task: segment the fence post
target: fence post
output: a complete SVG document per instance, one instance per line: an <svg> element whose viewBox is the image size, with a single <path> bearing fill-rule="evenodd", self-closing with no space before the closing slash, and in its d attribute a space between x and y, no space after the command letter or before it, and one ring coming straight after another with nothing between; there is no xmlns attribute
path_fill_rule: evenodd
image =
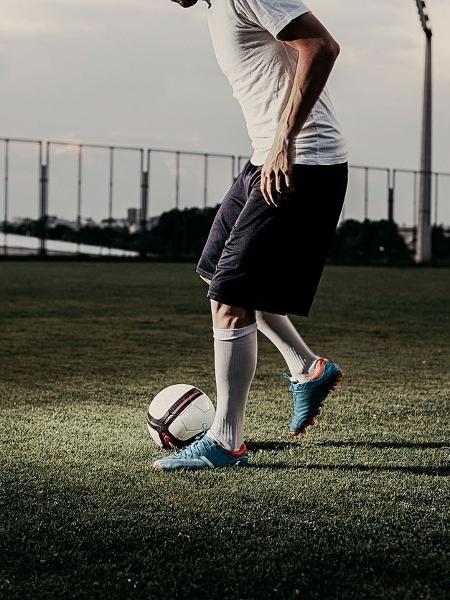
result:
<svg viewBox="0 0 450 600"><path fill-rule="evenodd" d="M4 174L4 220L3 224L4 244L4 255L6 256L8 253L7 235L8 223L8 207L9 175L9 141L7 138L5 141L5 151Z"/></svg>
<svg viewBox="0 0 450 600"><path fill-rule="evenodd" d="M388 219L390 222L394 222L394 188L390 188L389 190L388 207Z"/></svg>
<svg viewBox="0 0 450 600"><path fill-rule="evenodd" d="M364 188L364 219L366 220L368 219L368 215L369 193L369 168L365 167L364 171L365 175Z"/></svg>
<svg viewBox="0 0 450 600"><path fill-rule="evenodd" d="M176 151L176 164L175 185L175 204L177 210L179 208L180 192L180 151Z"/></svg>
<svg viewBox="0 0 450 600"><path fill-rule="evenodd" d="M391 182L391 177L389 176L388 200L388 221L392 223L394 222L394 207L395 185L395 178L396 172L394 168L392 175L392 185Z"/></svg>
<svg viewBox="0 0 450 600"><path fill-rule="evenodd" d="M412 245L414 256L416 255L417 247L417 186L418 172L414 171L413 195L413 219L412 224L413 222L412 229L413 230L412 237Z"/></svg>
<svg viewBox="0 0 450 600"><path fill-rule="evenodd" d="M140 255L141 258L145 258L147 251L147 225L148 203L149 181L149 170L143 170L141 174L141 211L140 218L141 216L140 225L141 234Z"/></svg>
<svg viewBox="0 0 450 600"><path fill-rule="evenodd" d="M48 165L44 164L41 164L40 185L40 246L39 253L42 258L47 256L46 240L47 236L47 209L48 187Z"/></svg>
<svg viewBox="0 0 450 600"><path fill-rule="evenodd" d="M204 179L203 186L204 184L203 195L203 208L207 208L208 194L208 154L204 153Z"/></svg>
<svg viewBox="0 0 450 600"><path fill-rule="evenodd" d="M78 150L78 161L77 184L77 251L80 255L81 237L81 228L82 224L81 222L82 200L82 146L80 143Z"/></svg>
<svg viewBox="0 0 450 600"><path fill-rule="evenodd" d="M434 224L437 228L438 224L438 212L439 192L439 173L435 173L435 203L434 220Z"/></svg>

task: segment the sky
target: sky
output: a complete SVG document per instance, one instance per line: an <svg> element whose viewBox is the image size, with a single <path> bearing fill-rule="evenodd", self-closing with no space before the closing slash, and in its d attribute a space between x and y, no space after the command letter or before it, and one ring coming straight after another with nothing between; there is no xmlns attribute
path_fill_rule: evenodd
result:
<svg viewBox="0 0 450 600"><path fill-rule="evenodd" d="M241 111L214 57L207 28L205 1L186 11L168 0L2 0L0 7L0 80L2 86L0 136L68 140L216 152L247 155L251 150ZM416 169L419 163L424 44L414 0L344 0L309 0L308 5L339 42L341 53L328 84L338 116L347 137L351 163ZM446 0L427 0L434 34L434 170L450 171L450 68L450 40L448 34L450 23L450 3ZM202 187L200 166L192 169L188 158L182 167L185 195L200 195ZM61 157L60 180L52 186L62 208L67 201L63 199L74 156L70 168ZM172 185L173 158L161 159L159 190ZM17 149L17 188L32 177L18 173L25 168L24 150ZM224 166L217 170L217 191L210 189L211 203L228 181ZM106 212L94 198L86 210L93 215ZM450 198L450 180L442 180L440 192ZM138 167L129 156L123 164L124 173ZM375 174L370 186L377 194L383 183ZM398 187L404 186L403 194L410 194L411 181L405 177ZM20 195L16 212L24 212L25 199ZM363 180L356 178L353 185L359 193ZM400 205L399 219L406 221L408 217ZM163 208L165 200L160 198L161 205L152 207L154 213ZM450 215L441 199L441 214ZM100 183L92 183L97 198ZM127 200L118 209L123 213Z"/></svg>

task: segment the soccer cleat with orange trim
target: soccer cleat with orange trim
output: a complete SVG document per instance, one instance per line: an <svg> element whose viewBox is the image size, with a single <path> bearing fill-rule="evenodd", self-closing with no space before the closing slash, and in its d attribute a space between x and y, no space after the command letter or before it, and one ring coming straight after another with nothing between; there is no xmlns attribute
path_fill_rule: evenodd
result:
<svg viewBox="0 0 450 600"><path fill-rule="evenodd" d="M217 441L205 434L201 436L185 448L167 457L162 458L154 462L152 466L154 470L163 471L184 469L189 470L212 469L233 466L246 466L248 463L248 453L245 444L236 452L230 452L223 448Z"/></svg>
<svg viewBox="0 0 450 600"><path fill-rule="evenodd" d="M293 417L289 427L291 436L295 437L306 432L306 428L314 426L321 410L322 405L329 392L335 389L340 381L344 378L340 366L328 359L320 357L316 362L313 372L305 376L305 380L301 383L284 372L283 377L289 381L289 391L291 391L293 398Z"/></svg>

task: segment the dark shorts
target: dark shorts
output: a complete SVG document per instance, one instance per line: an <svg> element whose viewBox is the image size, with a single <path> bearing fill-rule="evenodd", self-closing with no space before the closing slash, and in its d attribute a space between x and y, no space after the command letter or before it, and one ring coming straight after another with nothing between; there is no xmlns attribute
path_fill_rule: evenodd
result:
<svg viewBox="0 0 450 600"><path fill-rule="evenodd" d="M212 280L206 297L228 305L280 314L290 314L308 316L320 281L345 198L348 179L348 164L326 165L293 165L292 177L295 191L286 191L277 197L278 208L266 203L260 190L261 168L248 161L225 197L217 213L196 269L196 273Z"/></svg>

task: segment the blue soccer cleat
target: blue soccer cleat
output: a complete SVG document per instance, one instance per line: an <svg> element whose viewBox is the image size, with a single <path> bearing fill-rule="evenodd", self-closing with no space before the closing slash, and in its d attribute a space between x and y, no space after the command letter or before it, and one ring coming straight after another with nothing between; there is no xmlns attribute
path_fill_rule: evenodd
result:
<svg viewBox="0 0 450 600"><path fill-rule="evenodd" d="M283 377L289 381L289 389L292 393L293 397L293 417L289 427L291 436L295 437L306 432L306 429L314 425L320 413L322 404L330 391L334 390L339 382L343 379L343 374L339 366L328 359L320 357L317 361L313 372L305 377L305 382L299 382L284 372Z"/></svg>
<svg viewBox="0 0 450 600"><path fill-rule="evenodd" d="M182 469L189 470L211 469L228 467L233 466L246 466L248 463L248 453L245 444L237 452L230 452L226 450L214 439L206 434L197 439L185 448L167 457L155 461L152 466L154 470L161 471L178 470Z"/></svg>

